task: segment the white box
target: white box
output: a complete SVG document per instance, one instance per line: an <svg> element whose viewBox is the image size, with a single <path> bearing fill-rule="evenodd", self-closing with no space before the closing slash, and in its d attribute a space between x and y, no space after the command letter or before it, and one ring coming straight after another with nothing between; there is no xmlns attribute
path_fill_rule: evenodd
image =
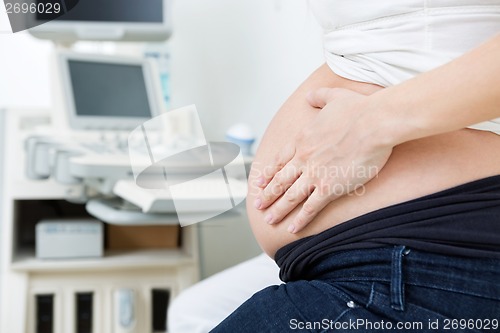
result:
<svg viewBox="0 0 500 333"><path fill-rule="evenodd" d="M103 226L101 222L93 219L86 219L64 220L43 220L36 224L36 257L44 259L55 258L72 258L95 257L102 257L103 253Z"/></svg>

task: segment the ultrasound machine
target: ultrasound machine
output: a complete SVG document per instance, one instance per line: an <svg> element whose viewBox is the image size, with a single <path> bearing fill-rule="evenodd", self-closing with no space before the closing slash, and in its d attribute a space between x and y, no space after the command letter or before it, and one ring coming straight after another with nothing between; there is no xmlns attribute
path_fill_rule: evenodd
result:
<svg viewBox="0 0 500 333"><path fill-rule="evenodd" d="M165 111L159 81L155 74L155 63L148 59L61 52L57 58L64 114L69 129L59 136L34 136L26 138L27 162L27 176L32 179L54 178L59 183L80 185L81 191L78 196L68 199L85 201L88 213L108 223L133 224L140 222L151 224L163 224L168 216L183 214L189 221L188 215L214 217L217 212L227 210L226 189L217 186L217 179L209 177L200 178L206 168L215 171L214 161L207 160L199 148L206 144L194 105L181 110L187 118L177 111ZM185 187L178 195L175 206L168 186L150 186L146 188L137 185L134 168L154 170L150 165L154 164L151 154L158 156L177 155L175 170L170 166L169 180L175 179L177 184L184 178L188 179L199 178L198 186ZM246 197L245 160L241 158L233 161L232 166L236 171L224 176L234 206ZM134 130L140 134L145 128L143 124L147 124L147 143L133 137ZM224 148L219 144L211 146L212 154ZM160 183L165 180L160 171L153 180Z"/></svg>

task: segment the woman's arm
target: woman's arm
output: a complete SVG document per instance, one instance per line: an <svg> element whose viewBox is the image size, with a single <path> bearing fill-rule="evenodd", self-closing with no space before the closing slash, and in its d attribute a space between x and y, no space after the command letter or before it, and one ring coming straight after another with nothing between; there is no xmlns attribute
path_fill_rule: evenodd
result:
<svg viewBox="0 0 500 333"><path fill-rule="evenodd" d="M387 161L394 146L412 140L455 130L500 116L500 35L449 63L391 88L384 89L368 97L341 89L321 89L310 94L309 103L322 109L314 122L305 127L301 134L276 156L275 165L257 181L264 190L255 201L255 207L260 209L270 208L265 220L269 223L278 223L294 208L304 202L301 210L288 230L294 233L305 227L331 201L350 192L374 178Z"/></svg>
<svg viewBox="0 0 500 333"><path fill-rule="evenodd" d="M374 110L377 114L371 114L379 119L376 126L366 126L373 129L377 126L377 132L385 138L391 146L415 139L460 129L484 121L500 117L500 34L495 38L449 63L398 85L382 90L366 99L365 103L367 112Z"/></svg>

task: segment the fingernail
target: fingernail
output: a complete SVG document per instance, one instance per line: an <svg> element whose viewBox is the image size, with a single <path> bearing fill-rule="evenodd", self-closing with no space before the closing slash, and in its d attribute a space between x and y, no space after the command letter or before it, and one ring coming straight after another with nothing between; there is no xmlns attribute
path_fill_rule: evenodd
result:
<svg viewBox="0 0 500 333"><path fill-rule="evenodd" d="M259 188L260 187L264 184L264 179L263 177L259 177L258 179L257 177L256 184Z"/></svg>
<svg viewBox="0 0 500 333"><path fill-rule="evenodd" d="M291 233L294 233L295 231L295 226L292 224L291 223L288 227L287 231Z"/></svg>
<svg viewBox="0 0 500 333"><path fill-rule="evenodd" d="M255 199L254 203L254 207L257 209L261 209L260 208L262 204L262 202L260 198L256 198L258 199Z"/></svg>
<svg viewBox="0 0 500 333"><path fill-rule="evenodd" d="M271 224L272 222L273 217L271 213L267 214L264 218L264 220L267 224Z"/></svg>

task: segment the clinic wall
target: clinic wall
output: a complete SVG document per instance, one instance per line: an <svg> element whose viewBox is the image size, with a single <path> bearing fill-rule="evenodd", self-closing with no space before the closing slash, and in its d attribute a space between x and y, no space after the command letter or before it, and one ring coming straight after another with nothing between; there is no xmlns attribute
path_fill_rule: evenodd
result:
<svg viewBox="0 0 500 333"><path fill-rule="evenodd" d="M242 121L249 124L256 132L257 136L261 137L270 120L281 104L308 75L323 62L321 33L314 18L308 8L306 0L247 0L243 1L225 0L210 1L202 0L183 0L174 2L174 22L175 30L171 41L172 59L173 107L196 103L207 136L212 139L221 139L224 132L234 122Z"/></svg>
<svg viewBox="0 0 500 333"><path fill-rule="evenodd" d="M172 76L172 107L196 103L205 129L205 133L209 139L222 139L225 131L231 124L241 121L248 123L255 131L258 137L262 135L272 116L287 97L323 60L320 31L307 6L307 0L210 0L174 0L173 5L174 33L169 43L172 56L171 68ZM0 32L0 106L5 106L49 108L51 104L49 58L52 48L51 42L36 40L26 33L10 34ZM0 31L8 29L7 17L0 10Z"/></svg>

